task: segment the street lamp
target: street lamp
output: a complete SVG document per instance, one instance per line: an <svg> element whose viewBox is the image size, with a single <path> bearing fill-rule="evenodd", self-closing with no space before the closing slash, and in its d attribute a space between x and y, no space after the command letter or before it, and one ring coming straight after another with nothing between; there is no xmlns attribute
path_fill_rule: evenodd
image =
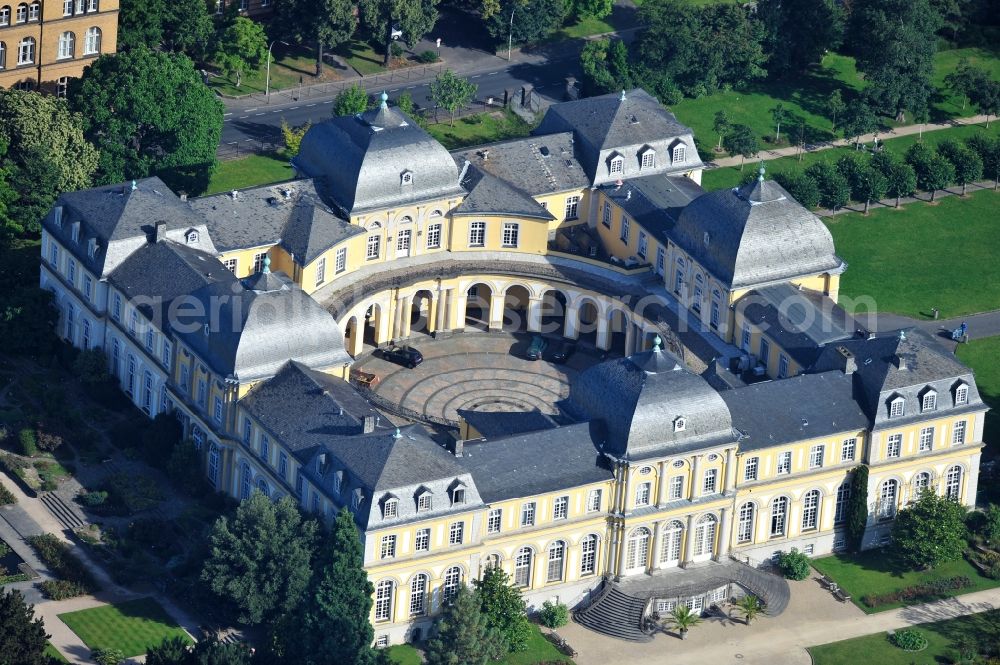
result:
<svg viewBox="0 0 1000 665"><path fill-rule="evenodd" d="M509 31L508 54L508 62L512 61L511 60L512 42L512 29L514 14L514 8L512 8Z"/></svg>
<svg viewBox="0 0 1000 665"><path fill-rule="evenodd" d="M271 51L275 43L280 43L287 46L289 45L288 43L280 40L273 40L268 48L267 57L265 92L265 96L268 103L270 99L269 94L269 82L271 58Z"/></svg>

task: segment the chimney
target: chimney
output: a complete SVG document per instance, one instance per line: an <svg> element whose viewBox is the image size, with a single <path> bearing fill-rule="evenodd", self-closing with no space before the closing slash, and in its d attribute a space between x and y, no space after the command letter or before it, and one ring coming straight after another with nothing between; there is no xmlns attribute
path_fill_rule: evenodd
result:
<svg viewBox="0 0 1000 665"><path fill-rule="evenodd" d="M857 370L856 357L845 347L841 346L837 348L837 352L842 356L844 364L843 370L845 375L851 375Z"/></svg>
<svg viewBox="0 0 1000 665"><path fill-rule="evenodd" d="M464 440L458 437L452 439L451 450L456 457L462 457L464 450Z"/></svg>
<svg viewBox="0 0 1000 665"><path fill-rule="evenodd" d="M180 191L179 194L180 201L185 202L187 201L187 193L183 191Z"/></svg>
<svg viewBox="0 0 1000 665"><path fill-rule="evenodd" d="M165 238L166 228L166 221L156 221L152 238L152 243L156 244L155 243Z"/></svg>
<svg viewBox="0 0 1000 665"><path fill-rule="evenodd" d="M893 359L894 364L898 370L902 371L907 369L907 365L905 357L903 355L896 353Z"/></svg>
<svg viewBox="0 0 1000 665"><path fill-rule="evenodd" d="M363 420L363 433L372 433L375 429L375 415L366 415Z"/></svg>

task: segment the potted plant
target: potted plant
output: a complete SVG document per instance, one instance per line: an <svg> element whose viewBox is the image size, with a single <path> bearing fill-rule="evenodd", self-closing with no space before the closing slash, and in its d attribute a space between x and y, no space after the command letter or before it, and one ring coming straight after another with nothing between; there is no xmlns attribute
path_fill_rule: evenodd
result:
<svg viewBox="0 0 1000 665"><path fill-rule="evenodd" d="M671 624L671 628L677 630L681 639L686 640L690 628L702 622L699 615L691 610L687 605L680 605L672 611L669 619Z"/></svg>
<svg viewBox="0 0 1000 665"><path fill-rule="evenodd" d="M738 600L736 604L738 610L743 614L746 625L749 626L754 618L760 615L764 612L764 606L760 599L751 594L747 594Z"/></svg>

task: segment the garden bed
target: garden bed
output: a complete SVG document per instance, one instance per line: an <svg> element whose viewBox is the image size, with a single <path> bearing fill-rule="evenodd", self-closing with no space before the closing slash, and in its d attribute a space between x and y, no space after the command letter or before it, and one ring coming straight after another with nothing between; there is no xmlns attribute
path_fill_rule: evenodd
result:
<svg viewBox="0 0 1000 665"><path fill-rule="evenodd" d="M30 580L30 576L20 571L20 566L26 562L4 541L0 538L0 587L6 584Z"/></svg>
<svg viewBox="0 0 1000 665"><path fill-rule="evenodd" d="M52 534L27 537L27 540L42 561L58 579L44 582L40 586L47 597L58 600L96 592L98 588L97 582L82 562L72 554L68 545Z"/></svg>

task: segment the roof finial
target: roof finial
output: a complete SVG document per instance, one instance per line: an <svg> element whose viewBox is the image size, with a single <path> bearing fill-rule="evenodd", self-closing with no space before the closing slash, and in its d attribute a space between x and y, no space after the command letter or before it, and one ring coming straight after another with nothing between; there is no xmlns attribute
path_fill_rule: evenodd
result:
<svg viewBox="0 0 1000 665"><path fill-rule="evenodd" d="M653 350L657 352L661 351L662 340L659 335L655 335L653 341Z"/></svg>
<svg viewBox="0 0 1000 665"><path fill-rule="evenodd" d="M623 89L621 93L620 100L621 101L626 101L626 91Z"/></svg>
<svg viewBox="0 0 1000 665"><path fill-rule="evenodd" d="M393 436L394 439L398 439L402 437L399 427L396 427Z"/></svg>
<svg viewBox="0 0 1000 665"><path fill-rule="evenodd" d="M765 161L761 160L758 172L758 182L763 183L765 179L765 167L764 162Z"/></svg>
<svg viewBox="0 0 1000 665"><path fill-rule="evenodd" d="M382 110L387 108L387 103L388 97L387 93L384 89L380 97L381 101L381 106Z"/></svg>
<svg viewBox="0 0 1000 665"><path fill-rule="evenodd" d="M131 182L131 190L133 191L137 190L137 182L134 178Z"/></svg>
<svg viewBox="0 0 1000 665"><path fill-rule="evenodd" d="M262 272L266 274L270 274L270 268L271 260L269 256L265 256L263 260L263 268Z"/></svg>
<svg viewBox="0 0 1000 665"><path fill-rule="evenodd" d="M906 337L905 330L901 329L899 332L899 336L898 336L900 341L905 341Z"/></svg>

